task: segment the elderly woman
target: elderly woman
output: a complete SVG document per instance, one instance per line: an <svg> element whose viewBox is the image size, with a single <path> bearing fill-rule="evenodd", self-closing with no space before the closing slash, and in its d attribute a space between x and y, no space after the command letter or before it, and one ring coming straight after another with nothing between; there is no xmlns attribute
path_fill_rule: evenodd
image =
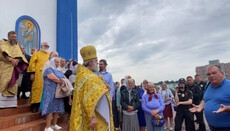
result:
<svg viewBox="0 0 230 131"><path fill-rule="evenodd" d="M153 83L148 83L147 86L147 94L143 95L142 100L142 109L143 109L145 113L145 117L147 129L147 131L163 131L164 129L164 127L163 126L159 127L160 126L154 126L152 123L152 119L160 119L160 117L163 117L163 111L165 107L165 105L162 96L159 94L157 94Z"/></svg>
<svg viewBox="0 0 230 131"><path fill-rule="evenodd" d="M126 84L126 88L121 91L121 102L123 114L123 116L122 131L138 131L140 130L139 127L137 112L138 108L140 105L140 103L137 89L134 89L134 80L130 79L127 79Z"/></svg>
<svg viewBox="0 0 230 131"><path fill-rule="evenodd" d="M57 121L59 113L63 113L64 111L64 103L62 98L55 98L55 94L56 90L58 84L61 84L61 78L63 78L65 77L62 72L58 70L60 59L57 57L55 57L50 60L50 67L45 70L43 76L44 83L43 86L43 92L42 111L42 115L46 115L46 126L45 131L54 131L54 129L59 130L57 129L61 129L61 127L57 125ZM52 126L51 125L51 121L53 117Z"/></svg>
<svg viewBox="0 0 230 131"><path fill-rule="evenodd" d="M67 70L65 66L66 65L66 61L65 58L61 58L60 60L60 64L59 69L64 75Z"/></svg>

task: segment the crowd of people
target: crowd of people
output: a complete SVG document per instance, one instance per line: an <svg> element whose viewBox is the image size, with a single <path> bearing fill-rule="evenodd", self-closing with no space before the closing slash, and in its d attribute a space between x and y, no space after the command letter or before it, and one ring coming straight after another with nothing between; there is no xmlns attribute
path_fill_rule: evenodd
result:
<svg viewBox="0 0 230 131"><path fill-rule="evenodd" d="M8 39L4 39L0 41L0 71L0 108L17 107L17 98L26 99L30 97L25 93L30 91L31 112L35 113L41 111L41 115L46 116L46 124L45 131L50 131L62 129L57 123L59 114L66 112L70 115L69 130L74 131L106 130L111 131L115 130L124 131L157 131L171 130L181 131L184 121L186 131L205 131L207 125L213 131L225 131L230 130L230 93L228 89L230 86L230 81L225 78L219 66L209 66L207 73L209 82L207 83L201 80L199 74L195 75L194 80L192 76L187 76L186 79L180 78L178 82L178 86L173 90L167 88L167 83L164 82L160 85L156 85L152 82L145 80L139 85L135 85L135 79L128 75L122 78L120 82L114 82L111 73L107 71L108 64L105 58L98 61L96 49L94 46L85 46L79 50L83 60L83 64L78 64L77 60L67 60L59 56L58 52L53 51L49 53L49 44L46 42L42 42L40 50L32 49L30 54L25 54L25 48L16 41L17 36L15 31L8 32ZM62 97L57 97L57 88L64 88L74 92ZM203 113L209 124L205 125ZM195 127L196 122L199 125L197 130ZM173 114L174 110L176 115L174 120Z"/></svg>

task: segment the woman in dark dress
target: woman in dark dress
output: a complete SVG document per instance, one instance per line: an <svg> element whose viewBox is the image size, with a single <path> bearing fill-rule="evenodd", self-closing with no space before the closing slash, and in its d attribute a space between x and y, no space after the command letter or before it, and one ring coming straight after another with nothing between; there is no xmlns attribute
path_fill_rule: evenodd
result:
<svg viewBox="0 0 230 131"><path fill-rule="evenodd" d="M139 131L138 117L137 115L138 109L140 105L139 97L137 89L134 88L134 81L132 79L128 79L126 83L126 88L121 91L121 101L123 116L122 131Z"/></svg>

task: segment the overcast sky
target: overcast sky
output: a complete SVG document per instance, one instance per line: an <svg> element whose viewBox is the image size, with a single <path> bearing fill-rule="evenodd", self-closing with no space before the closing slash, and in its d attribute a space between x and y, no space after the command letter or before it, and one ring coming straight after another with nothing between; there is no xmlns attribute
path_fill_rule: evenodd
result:
<svg viewBox="0 0 230 131"><path fill-rule="evenodd" d="M230 62L230 0L78 0L78 47L79 49L86 45L94 45L97 50L99 60L103 58L107 60L108 64L107 70L112 73L114 81L118 81L126 75L130 75L136 80L136 84L140 84L144 78L153 82L169 80L177 80L182 77L190 75L195 76L195 66L200 66L207 65L209 60L219 59L222 64ZM79 53L79 63L83 62Z"/></svg>

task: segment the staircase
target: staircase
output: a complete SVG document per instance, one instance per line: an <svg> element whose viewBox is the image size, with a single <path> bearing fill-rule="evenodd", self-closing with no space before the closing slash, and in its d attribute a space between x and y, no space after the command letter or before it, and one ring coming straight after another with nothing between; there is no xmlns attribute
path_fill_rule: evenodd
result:
<svg viewBox="0 0 230 131"><path fill-rule="evenodd" d="M40 113L31 113L30 108L29 100L18 99L18 107L16 108L14 108L0 109L0 131L44 131L45 126L46 124L45 117L40 115L42 114ZM63 128L60 130L54 130L57 131L68 131L68 119L65 114L61 114L58 120L58 125L59 125Z"/></svg>

